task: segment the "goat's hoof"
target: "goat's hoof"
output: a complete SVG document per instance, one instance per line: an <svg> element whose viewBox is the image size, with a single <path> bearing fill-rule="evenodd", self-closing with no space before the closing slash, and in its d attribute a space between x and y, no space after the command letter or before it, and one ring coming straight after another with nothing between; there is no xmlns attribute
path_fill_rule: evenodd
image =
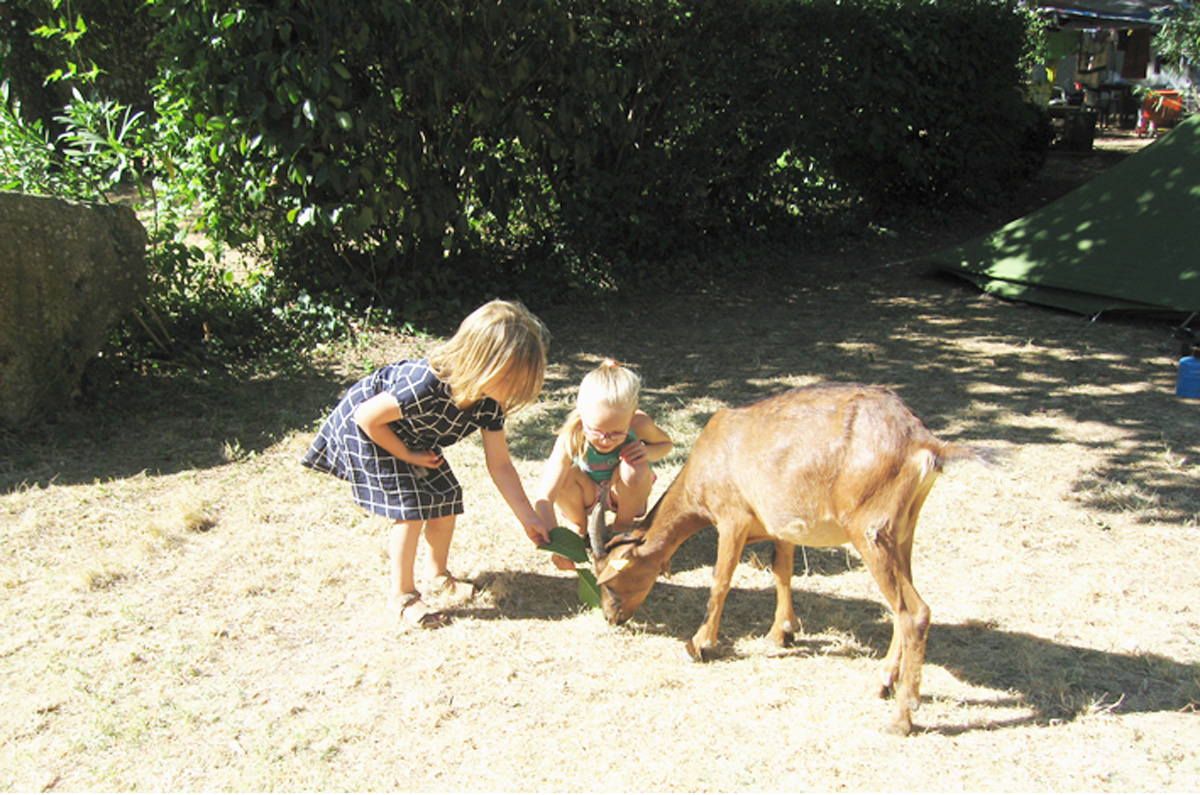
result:
<svg viewBox="0 0 1200 795"><path fill-rule="evenodd" d="M686 642L686 649L689 659L694 662L702 663L707 661L705 658L711 654L707 649L697 647L692 639Z"/></svg>
<svg viewBox="0 0 1200 795"><path fill-rule="evenodd" d="M789 631L784 631L776 633L772 631L769 635L769 640L775 645L781 648L786 648L790 647L794 644L795 636L793 632Z"/></svg>
<svg viewBox="0 0 1200 795"><path fill-rule="evenodd" d="M913 725L910 713L906 709L898 708L893 711L892 715L892 719L885 727L885 732L893 735L902 736L909 736L913 731Z"/></svg>
<svg viewBox="0 0 1200 795"><path fill-rule="evenodd" d="M908 707L913 699L900 692L897 696L892 712L892 719L886 728L887 733L902 736L906 736L912 733L913 727L911 711Z"/></svg>

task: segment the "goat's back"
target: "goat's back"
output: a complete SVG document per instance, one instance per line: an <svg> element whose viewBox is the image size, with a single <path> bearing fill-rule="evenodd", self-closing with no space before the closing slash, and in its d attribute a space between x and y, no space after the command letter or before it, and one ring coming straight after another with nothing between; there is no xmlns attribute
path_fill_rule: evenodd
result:
<svg viewBox="0 0 1200 795"><path fill-rule="evenodd" d="M970 454L968 448L950 445L935 437L896 394L885 388L870 385L830 383L792 390L741 408L721 410L709 421L694 447L685 470L689 493L714 521L730 510L750 511L770 535L809 535L799 543L819 545L842 543L843 520L853 511L876 510L882 514L895 510L897 501L926 493L945 459Z"/></svg>

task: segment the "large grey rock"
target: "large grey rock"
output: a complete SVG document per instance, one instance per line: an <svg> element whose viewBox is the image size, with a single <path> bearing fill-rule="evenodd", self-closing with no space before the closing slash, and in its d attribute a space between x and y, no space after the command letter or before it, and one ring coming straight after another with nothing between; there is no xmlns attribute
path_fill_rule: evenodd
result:
<svg viewBox="0 0 1200 795"><path fill-rule="evenodd" d="M0 419L12 423L51 414L77 394L85 366L100 351L111 328L130 311L148 287L145 257L146 231L128 206L77 203L48 197L0 192Z"/></svg>

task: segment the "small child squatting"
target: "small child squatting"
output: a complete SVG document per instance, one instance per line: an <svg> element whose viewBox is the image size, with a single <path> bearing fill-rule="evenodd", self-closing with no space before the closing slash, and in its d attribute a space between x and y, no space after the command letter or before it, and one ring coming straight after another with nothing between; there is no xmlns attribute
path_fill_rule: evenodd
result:
<svg viewBox="0 0 1200 795"><path fill-rule="evenodd" d="M639 406L640 376L612 360L607 360L585 376L580 385L575 408L559 430L554 447L545 465L535 506L545 522L554 524L554 505L560 510L568 522L584 536L588 516L593 509L613 511L614 515L614 534L631 529L635 519L645 513L655 477L650 464L663 458L673 449L673 442ZM564 569L571 565L556 555L555 564Z"/></svg>
<svg viewBox="0 0 1200 795"><path fill-rule="evenodd" d="M480 429L487 468L496 486L531 541L538 545L549 541L549 526L531 504L511 458L504 427L507 415L532 403L541 391L546 367L546 330L538 319L518 304L492 300L464 319L453 337L432 351L427 359L405 360L378 369L349 388L329 415L301 463L351 482L353 501L365 510L394 520L389 539L390 581L387 606L411 627L434 628L446 624L448 616L429 607L415 585L414 565L422 532L430 552L428 578L430 592L468 598L474 595L474 584L455 578L447 566L457 515L463 513L463 491L441 450Z"/></svg>

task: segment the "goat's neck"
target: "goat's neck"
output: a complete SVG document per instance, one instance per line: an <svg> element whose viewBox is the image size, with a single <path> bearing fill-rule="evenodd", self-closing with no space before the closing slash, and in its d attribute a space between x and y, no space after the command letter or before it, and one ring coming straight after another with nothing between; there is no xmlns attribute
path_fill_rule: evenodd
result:
<svg viewBox="0 0 1200 795"><path fill-rule="evenodd" d="M685 479L682 475L666 491L647 519L647 530L644 542L644 554L670 558L681 544L697 532L711 525L712 521L697 505L689 492Z"/></svg>

